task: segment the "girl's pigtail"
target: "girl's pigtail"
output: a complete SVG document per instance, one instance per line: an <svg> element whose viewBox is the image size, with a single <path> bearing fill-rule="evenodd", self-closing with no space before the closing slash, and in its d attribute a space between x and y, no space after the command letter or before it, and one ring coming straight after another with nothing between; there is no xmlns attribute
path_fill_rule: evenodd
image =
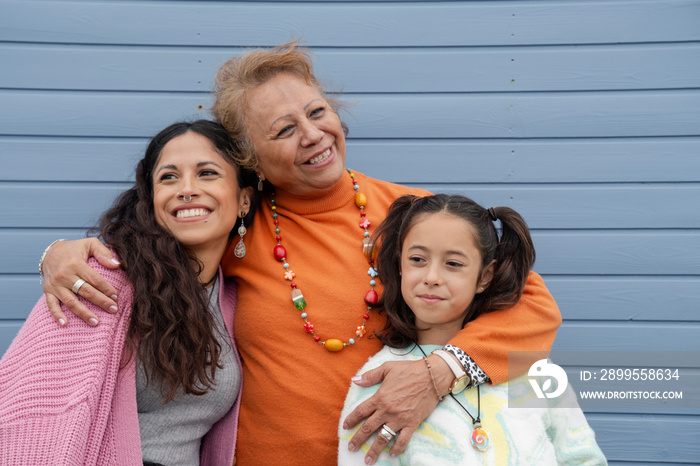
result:
<svg viewBox="0 0 700 466"><path fill-rule="evenodd" d="M495 257L496 265L493 278L489 288L494 299L491 304L490 310L508 308L520 299L530 270L535 263L535 250L528 226L523 218L515 211L507 206L488 209L490 220L497 218L501 223L501 237L496 249Z"/></svg>

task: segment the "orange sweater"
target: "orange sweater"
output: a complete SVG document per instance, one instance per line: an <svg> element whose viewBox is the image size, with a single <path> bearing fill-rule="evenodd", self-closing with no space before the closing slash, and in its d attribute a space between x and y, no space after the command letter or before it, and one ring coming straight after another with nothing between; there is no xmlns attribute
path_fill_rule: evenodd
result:
<svg viewBox="0 0 700 466"><path fill-rule="evenodd" d="M366 335L338 353L329 352L304 331L304 321L292 303L290 282L285 280L282 263L274 259L275 228L267 198L245 237L247 254L243 260L234 257L231 245L224 260L225 274L235 277L239 285L238 307L235 317L234 330L243 363L243 387L238 436L237 458L239 466L260 465L335 464L337 456L337 424L351 378L382 346L378 340L367 337L384 325L376 310L371 312ZM276 201L280 232L294 280L307 302L306 312L315 332L322 340L337 338L346 341L353 336L366 310L364 297L369 288L368 264L362 253L361 244L363 232L350 178L345 175L330 192L318 198L298 198L284 192L277 192ZM507 379L507 351L518 349L549 350L560 322L558 307L537 274L532 274L522 300L514 309L486 314L469 324L451 343L465 350L496 383ZM384 182L355 173L360 189L369 199L365 210L374 230L384 217L391 203L402 194L430 194L425 191Z"/></svg>

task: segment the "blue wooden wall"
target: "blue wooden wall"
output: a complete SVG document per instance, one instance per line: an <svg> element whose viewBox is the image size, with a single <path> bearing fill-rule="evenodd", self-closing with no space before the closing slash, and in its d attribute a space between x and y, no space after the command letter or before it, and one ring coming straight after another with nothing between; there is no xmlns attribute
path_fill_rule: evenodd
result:
<svg viewBox="0 0 700 466"><path fill-rule="evenodd" d="M508 205L522 212L532 228L538 252L536 270L542 274L561 307L564 320L554 348L561 350L700 350L700 2L689 0L588 0L397 2L310 1L298 2L34 0L0 1L0 200L0 354L7 346L40 293L36 265L43 248L55 238L80 238L114 196L128 185L148 138L176 119L208 116L212 80L221 62L251 46L270 46L300 37L313 49L319 77L353 104L343 116L350 128L347 166L379 178L440 191L461 192L487 205ZM587 410L587 415L611 464L684 464L700 462L700 410Z"/></svg>

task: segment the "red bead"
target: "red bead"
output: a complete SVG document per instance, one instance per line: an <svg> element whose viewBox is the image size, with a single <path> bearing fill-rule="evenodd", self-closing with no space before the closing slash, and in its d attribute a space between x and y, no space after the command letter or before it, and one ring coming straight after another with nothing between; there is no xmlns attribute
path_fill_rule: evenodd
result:
<svg viewBox="0 0 700 466"><path fill-rule="evenodd" d="M364 211L360 213L361 217L365 217L366 215L366 211L365 213Z"/></svg>
<svg viewBox="0 0 700 466"><path fill-rule="evenodd" d="M280 238L282 237L278 235L277 237L276 235L276 241L280 242L282 238Z"/></svg>
<svg viewBox="0 0 700 466"><path fill-rule="evenodd" d="M319 336L315 336L314 339L316 342L320 341L320 337Z"/></svg>
<svg viewBox="0 0 700 466"><path fill-rule="evenodd" d="M286 252L285 248L281 245L277 244L274 248L274 256L276 260L281 261L285 259L286 257Z"/></svg>
<svg viewBox="0 0 700 466"><path fill-rule="evenodd" d="M378 295L376 291L374 290L369 290L366 295L365 298L365 302L368 304L376 304L378 301Z"/></svg>
<svg viewBox="0 0 700 466"><path fill-rule="evenodd" d="M275 220L274 223L275 225L279 225L279 221L277 220Z"/></svg>
<svg viewBox="0 0 700 466"><path fill-rule="evenodd" d="M363 317L363 319L368 320L370 316L368 314L364 314Z"/></svg>
<svg viewBox="0 0 700 466"><path fill-rule="evenodd" d="M296 283L292 282L290 286L293 288L296 288L297 284L296 286Z"/></svg>

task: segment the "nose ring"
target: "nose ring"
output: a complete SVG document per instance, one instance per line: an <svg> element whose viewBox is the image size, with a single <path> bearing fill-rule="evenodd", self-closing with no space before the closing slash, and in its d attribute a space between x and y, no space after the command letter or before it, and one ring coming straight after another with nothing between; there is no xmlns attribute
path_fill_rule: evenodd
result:
<svg viewBox="0 0 700 466"><path fill-rule="evenodd" d="M191 202L192 198L192 197L190 194L189 196L179 195L185 203L187 203Z"/></svg>

